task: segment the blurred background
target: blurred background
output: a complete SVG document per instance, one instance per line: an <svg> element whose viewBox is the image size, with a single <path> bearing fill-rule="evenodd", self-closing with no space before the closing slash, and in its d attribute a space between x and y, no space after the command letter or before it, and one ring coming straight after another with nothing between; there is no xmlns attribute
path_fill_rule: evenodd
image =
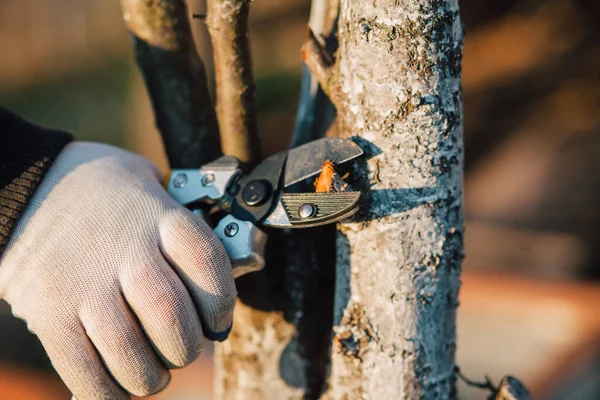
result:
<svg viewBox="0 0 600 400"><path fill-rule="evenodd" d="M506 373L521 377L537 399L600 399L600 147L600 2L593 0L461 0L461 12L466 31L463 68L466 159L465 195L466 217L466 253L458 321L458 364L467 377L480 381L487 373L496 384ZM82 140L100 141L122 146L149 157L164 170L166 163L144 86L134 64L130 44L117 1L93 0L4 0L0 4L0 104L36 122L69 130ZM299 90L301 66L300 52L309 12L308 0L255 0L251 9L251 30L260 127L265 154L285 148L292 132ZM0 302L0 399L70 399L69 394L53 371L41 347L22 322L11 317L9 306ZM190 368L176 372L171 386L154 399L212 399L212 367L209 352ZM195 19L192 26L199 35L198 45L203 55L211 54L203 22ZM460 399L483 399L486 393L459 384ZM191 12L203 12L201 1L190 1Z"/></svg>

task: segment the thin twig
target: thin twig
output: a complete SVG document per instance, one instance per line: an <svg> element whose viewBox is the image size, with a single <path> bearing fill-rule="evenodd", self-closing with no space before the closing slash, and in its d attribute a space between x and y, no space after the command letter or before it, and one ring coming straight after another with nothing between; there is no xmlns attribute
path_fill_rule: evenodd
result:
<svg viewBox="0 0 600 400"><path fill-rule="evenodd" d="M300 97L292 143L292 148L322 137L327 130L335 116L335 109L327 97L319 87L319 82L313 75L306 63L303 68L303 73ZM334 53L337 47L337 39L335 35L336 25L339 8L339 0L312 0L309 27L315 35L325 40L327 52Z"/></svg>
<svg viewBox="0 0 600 400"><path fill-rule="evenodd" d="M519 379L512 376L505 376L497 387L492 383L490 377L485 374L485 382L478 382L470 379L463 375L458 367L455 367L456 375L468 385L477 388L489 390L491 394L486 398L489 400L531 400L530 394L525 386Z"/></svg>
<svg viewBox="0 0 600 400"><path fill-rule="evenodd" d="M336 90L337 82L335 78L334 67L334 59L326 50L323 44L317 39L312 30L308 28L307 36L302 49L302 56L303 60L319 83L324 92L335 105L336 103Z"/></svg>
<svg viewBox="0 0 600 400"><path fill-rule="evenodd" d="M487 375L484 376L485 380L485 382L478 382L470 379L463 375L458 367L456 367L456 375L468 385L471 386L483 389L487 389L495 393L497 392L497 389L493 384L490 379Z"/></svg>
<svg viewBox="0 0 600 400"><path fill-rule="evenodd" d="M195 48L189 23L187 9L184 0L157 0L150 2L142 0L121 0L124 18L133 38L136 59L145 81L154 109L157 125L162 135L169 160L172 168L195 168L219 156L221 152L217 121L209 93L204 66Z"/></svg>
<svg viewBox="0 0 600 400"><path fill-rule="evenodd" d="M208 0L207 26L211 37L214 53L216 81L217 113L223 146L223 150L226 155L231 155L250 165L255 164L260 160L260 146L256 118L255 90L251 62L248 25L249 4L251 0Z"/></svg>

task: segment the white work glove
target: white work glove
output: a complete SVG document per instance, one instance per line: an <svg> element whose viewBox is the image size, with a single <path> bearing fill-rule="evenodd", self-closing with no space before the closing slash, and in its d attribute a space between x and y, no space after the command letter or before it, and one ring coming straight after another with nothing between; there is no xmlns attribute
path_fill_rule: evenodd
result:
<svg viewBox="0 0 600 400"><path fill-rule="evenodd" d="M230 261L218 238L203 220L171 199L161 186L158 172L147 160L130 153L107 145L74 142L66 147L51 167L17 226L0 261L0 296L11 304L14 315L25 320L30 330L39 337L60 376L78 399L129 399L129 394L144 396L160 391L170 380L169 369L183 367L196 359L202 350L203 335L212 340L225 338L231 326L236 294Z"/></svg>

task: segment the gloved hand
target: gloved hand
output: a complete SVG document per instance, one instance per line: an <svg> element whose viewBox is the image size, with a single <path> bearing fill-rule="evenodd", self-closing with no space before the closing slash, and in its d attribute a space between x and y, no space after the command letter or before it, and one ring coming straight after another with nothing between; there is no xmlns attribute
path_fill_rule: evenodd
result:
<svg viewBox="0 0 600 400"><path fill-rule="evenodd" d="M0 297L10 302L14 314L26 321L30 330L38 335L59 374L77 399L128 399L130 394L145 396L163 389L170 380L169 369L185 366L197 358L202 350L203 335L212 340L225 338L231 325L236 293L230 261L218 238L202 219L176 203L161 187L156 169L147 161L131 153L106 145L76 142L67 146L50 169L18 224L0 261Z"/></svg>

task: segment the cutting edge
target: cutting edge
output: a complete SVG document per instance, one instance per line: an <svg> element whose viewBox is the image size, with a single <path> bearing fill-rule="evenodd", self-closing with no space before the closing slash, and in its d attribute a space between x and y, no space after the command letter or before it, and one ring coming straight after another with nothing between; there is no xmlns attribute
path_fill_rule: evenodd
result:
<svg viewBox="0 0 600 400"><path fill-rule="evenodd" d="M335 165L339 165L363 155L363 150L354 142L349 139L334 137L326 137L295 148L289 151L287 161L283 186L288 187L294 184L316 175L320 172L323 164L327 160L331 161ZM304 166L298 166L298 160L305 159ZM319 152L319 146L324 148Z"/></svg>

